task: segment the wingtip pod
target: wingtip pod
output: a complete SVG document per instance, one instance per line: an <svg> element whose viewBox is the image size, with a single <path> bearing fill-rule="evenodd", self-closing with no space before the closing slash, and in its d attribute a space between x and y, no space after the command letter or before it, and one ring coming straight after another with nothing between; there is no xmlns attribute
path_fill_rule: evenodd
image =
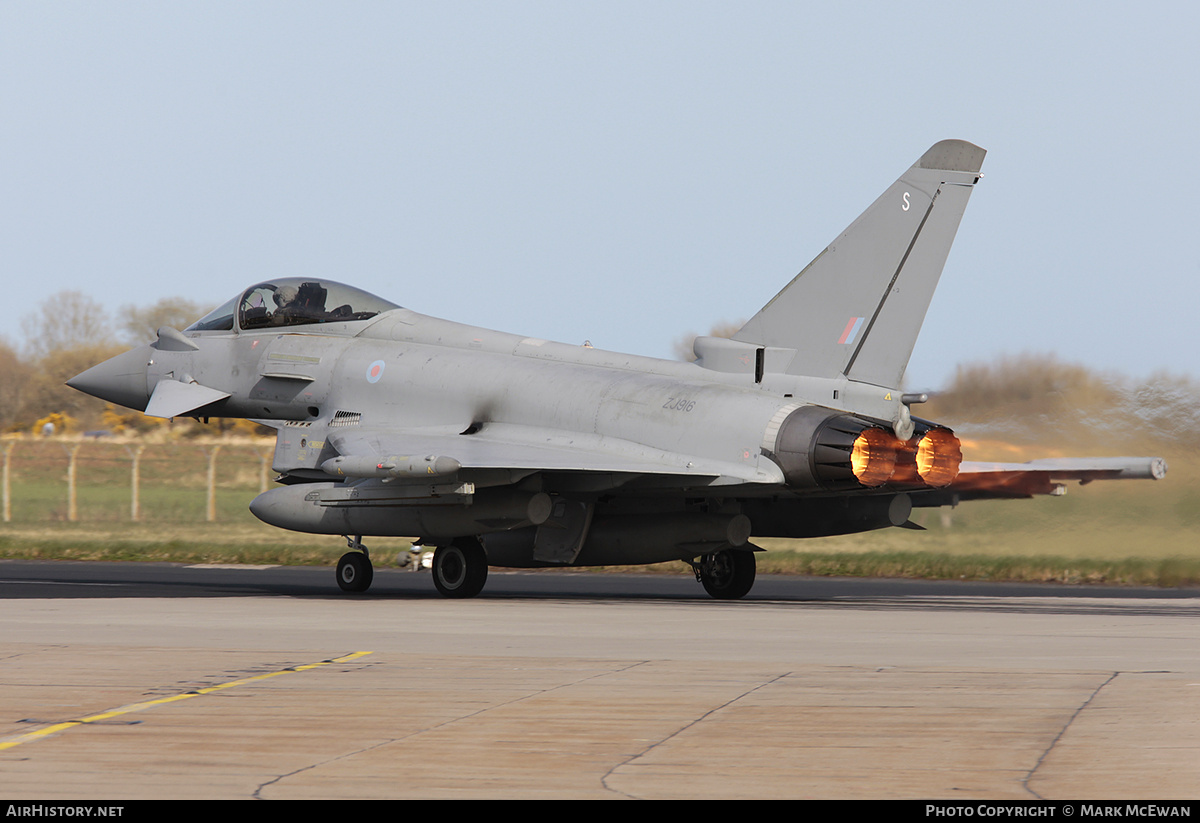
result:
<svg viewBox="0 0 1200 823"><path fill-rule="evenodd" d="M955 171L978 174L987 153L985 149L966 141L950 139L938 142L925 152L915 165L920 168L934 170Z"/></svg>
<svg viewBox="0 0 1200 823"><path fill-rule="evenodd" d="M1151 458L1149 468L1150 474L1150 478L1156 480L1164 478L1167 472L1167 462L1162 458Z"/></svg>
<svg viewBox="0 0 1200 823"><path fill-rule="evenodd" d="M1083 485L1098 480L1162 480L1168 470L1165 460L1159 457L1109 457L1105 458L1048 458L1019 463L963 462L959 476L951 487L961 499L1002 498L1025 497L1042 494L1058 495L1065 493L1065 481L1074 480Z"/></svg>
<svg viewBox="0 0 1200 823"><path fill-rule="evenodd" d="M1031 461L1025 465L1035 470L1056 473L1067 479L1079 479L1086 483L1096 479L1146 479L1159 480L1164 478L1167 472L1167 463L1162 457L1117 457L1113 458L1049 458Z"/></svg>

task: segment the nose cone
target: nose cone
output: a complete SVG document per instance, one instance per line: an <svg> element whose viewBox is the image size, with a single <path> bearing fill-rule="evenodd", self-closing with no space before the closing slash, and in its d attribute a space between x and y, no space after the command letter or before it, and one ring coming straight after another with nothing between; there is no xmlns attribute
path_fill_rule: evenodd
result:
<svg viewBox="0 0 1200 823"><path fill-rule="evenodd" d="M68 380L67 385L82 392L113 403L138 410L144 410L149 400L149 393L147 389L147 367L152 351L149 345L143 345L103 362Z"/></svg>

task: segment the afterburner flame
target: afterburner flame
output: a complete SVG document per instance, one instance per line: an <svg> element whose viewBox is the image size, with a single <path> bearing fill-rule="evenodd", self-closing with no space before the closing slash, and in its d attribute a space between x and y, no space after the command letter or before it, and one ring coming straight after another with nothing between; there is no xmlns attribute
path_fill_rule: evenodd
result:
<svg viewBox="0 0 1200 823"><path fill-rule="evenodd" d="M881 428L869 428L862 431L855 441L851 455L851 467L856 478L865 486L872 487L881 485L891 478L895 470L897 457L896 446L898 441L890 434Z"/></svg>
<svg viewBox="0 0 1200 823"><path fill-rule="evenodd" d="M926 484L935 487L942 487L950 484L957 476L962 458L960 441L947 429L935 428L926 433L922 438L917 448L916 462L919 475Z"/></svg>

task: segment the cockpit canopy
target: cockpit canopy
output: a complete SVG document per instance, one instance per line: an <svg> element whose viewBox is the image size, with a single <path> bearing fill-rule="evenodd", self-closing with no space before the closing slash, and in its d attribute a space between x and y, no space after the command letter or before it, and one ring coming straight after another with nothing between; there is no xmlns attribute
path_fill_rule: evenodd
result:
<svg viewBox="0 0 1200 823"><path fill-rule="evenodd" d="M332 281L301 278L283 278L253 286L191 325L185 331L227 331L242 330L364 320L399 306L362 290Z"/></svg>

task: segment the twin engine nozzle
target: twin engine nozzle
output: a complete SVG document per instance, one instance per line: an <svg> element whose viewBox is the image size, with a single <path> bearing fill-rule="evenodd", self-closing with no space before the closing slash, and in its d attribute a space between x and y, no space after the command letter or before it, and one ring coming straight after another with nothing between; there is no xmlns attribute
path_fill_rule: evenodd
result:
<svg viewBox="0 0 1200 823"><path fill-rule="evenodd" d="M906 485L923 485L940 488L950 484L957 476L962 457L961 445L958 439L950 430L943 428L932 428L906 441L901 440L885 429L878 427L870 427L863 430L855 440L851 450L850 463L854 475L865 487L875 487L888 483Z"/></svg>
<svg viewBox="0 0 1200 823"><path fill-rule="evenodd" d="M883 424L822 407L806 406L793 411L780 426L771 456L780 464L789 485L798 488L821 488L829 490L847 490L888 486L904 488L945 487L956 478L962 458L960 442L949 429L921 423L911 439L902 440Z"/></svg>

